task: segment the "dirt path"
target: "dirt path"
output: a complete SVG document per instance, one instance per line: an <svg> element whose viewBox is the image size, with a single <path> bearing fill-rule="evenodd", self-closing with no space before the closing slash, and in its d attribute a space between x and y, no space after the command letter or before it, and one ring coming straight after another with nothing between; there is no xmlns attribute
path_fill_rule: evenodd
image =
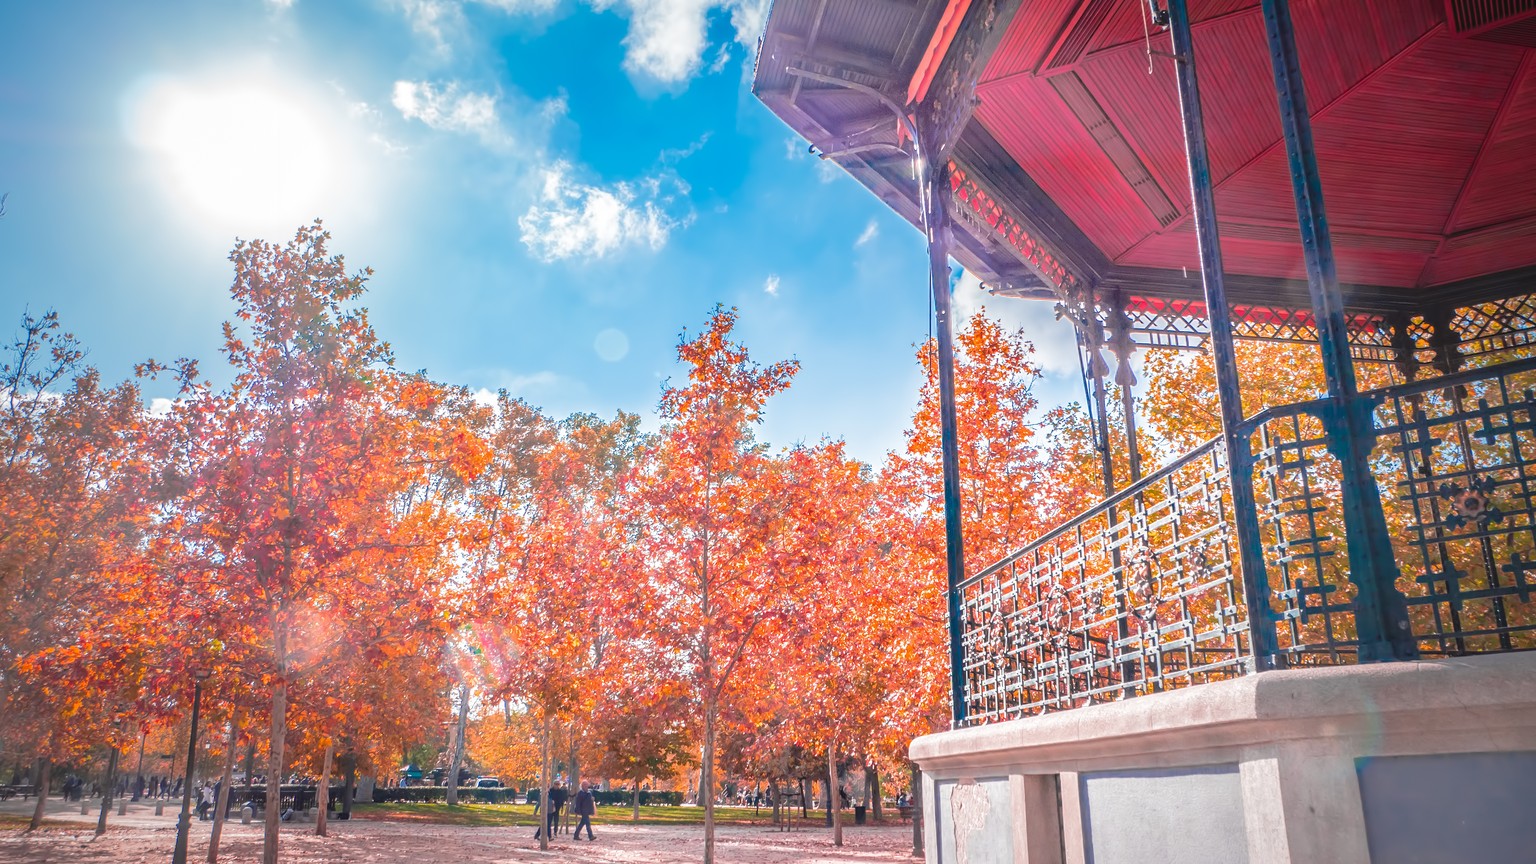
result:
<svg viewBox="0 0 1536 864"><path fill-rule="evenodd" d="M682 864L702 859L702 826L603 826L594 843L560 837L547 854L540 851L529 830L521 828L487 828L358 820L331 823L329 838L314 837L311 824L284 825L281 858L285 863L368 864L399 861L486 864L559 860L579 862L639 862L643 864ZM134 806L126 817L111 816L108 834L93 840L94 815L81 817L78 808L51 804L48 828L31 835L23 834L13 820L0 832L0 862L115 864L168 861L175 839L173 810L155 818L152 808ZM829 864L848 861L869 864L911 864L910 826L845 828L845 847L833 848L828 830L806 830L784 833L760 826L722 826L717 832L717 860L723 864ZM246 864L260 860L260 826L235 823L226 826L220 862ZM193 822L190 862L205 861L210 823ZM15 802L7 802L0 811L13 819L21 814Z"/></svg>

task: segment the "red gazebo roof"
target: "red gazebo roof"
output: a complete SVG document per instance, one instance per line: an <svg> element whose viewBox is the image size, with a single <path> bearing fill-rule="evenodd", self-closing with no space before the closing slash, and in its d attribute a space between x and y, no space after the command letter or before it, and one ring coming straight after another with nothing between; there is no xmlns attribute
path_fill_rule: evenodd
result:
<svg viewBox="0 0 1536 864"><path fill-rule="evenodd" d="M1147 22L1139 0L776 0L754 83L759 97L814 145L833 150L900 141L892 113L869 95L795 77L786 69L806 69L874 87L911 111L950 111L968 89L976 99L962 114L947 155L985 197L1050 259L1087 284L1146 297L1193 298L1201 290L1179 109L1167 36ZM1413 313L1428 304L1532 292L1536 270L1536 34L1536 0L1291 0L1339 274L1352 308L1377 315ZM1233 301L1257 308L1306 307L1305 277L1264 27L1257 0L1190 0L1222 245ZM1053 280L1013 239L967 214L956 255L971 269L1024 295L1049 296ZM888 149L863 149L838 161L897 211L916 221L915 191L903 154Z"/></svg>

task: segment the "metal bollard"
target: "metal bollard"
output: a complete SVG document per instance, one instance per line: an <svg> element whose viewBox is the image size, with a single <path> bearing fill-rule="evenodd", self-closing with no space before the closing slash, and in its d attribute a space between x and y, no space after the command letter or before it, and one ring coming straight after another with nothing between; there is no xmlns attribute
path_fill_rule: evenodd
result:
<svg viewBox="0 0 1536 864"><path fill-rule="evenodd" d="M89 811L90 800L82 798L80 811L82 815L88 815Z"/></svg>
<svg viewBox="0 0 1536 864"><path fill-rule="evenodd" d="M155 805L155 816L162 816L164 811L164 801L157 801Z"/></svg>
<svg viewBox="0 0 1536 864"><path fill-rule="evenodd" d="M118 810L118 816L127 816L127 810L128 800L125 798L120 800Z"/></svg>
<svg viewBox="0 0 1536 864"><path fill-rule="evenodd" d="M241 807L241 821L243 825L249 825L254 817L254 808L248 803Z"/></svg>

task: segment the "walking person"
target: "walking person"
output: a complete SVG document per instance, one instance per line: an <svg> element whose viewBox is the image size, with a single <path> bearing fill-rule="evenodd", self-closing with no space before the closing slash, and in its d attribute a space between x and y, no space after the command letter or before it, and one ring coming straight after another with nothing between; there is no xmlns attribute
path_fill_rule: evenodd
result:
<svg viewBox="0 0 1536 864"><path fill-rule="evenodd" d="M595 797L591 791L591 783L583 780L580 791L576 794L573 804L573 813L579 817L579 821L574 831L574 840L580 840L583 827L585 827L589 841L595 840L591 824L591 817L596 814L595 803Z"/></svg>
<svg viewBox="0 0 1536 864"><path fill-rule="evenodd" d="M543 807L545 816L543 830L547 831L550 838L554 837L562 811L567 800L567 793L560 781L556 780L552 784L546 795L541 796L541 803ZM535 839L540 837L540 831L536 829Z"/></svg>

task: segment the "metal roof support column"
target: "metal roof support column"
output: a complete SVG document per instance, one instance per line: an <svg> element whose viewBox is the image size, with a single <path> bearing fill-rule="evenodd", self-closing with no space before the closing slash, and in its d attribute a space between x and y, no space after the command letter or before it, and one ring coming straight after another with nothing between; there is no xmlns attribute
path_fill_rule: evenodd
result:
<svg viewBox="0 0 1536 864"><path fill-rule="evenodd" d="M1107 403L1105 377L1108 371L1102 355L1105 338L1096 293L1092 288L1087 288L1077 303L1067 304L1074 325L1086 375L1091 377L1093 403L1090 420L1100 458L1102 482L1105 500L1115 496L1116 484ZM1126 519L1122 538L1115 535L1120 530L1118 509L1112 506L1105 510L1106 526L1111 536L1117 539L1109 547L1111 571L1114 575L1116 624L1116 641L1110 651L1111 656L1119 654L1130 644L1129 617L1129 599L1126 591L1123 546L1127 544L1135 526ZM1134 662L1126 661L1119 665L1122 699L1136 696L1136 682L1145 676L1138 676ZM1131 463L1140 466L1133 454Z"/></svg>
<svg viewBox="0 0 1536 864"><path fill-rule="evenodd" d="M1405 599L1397 587L1399 576L1377 484L1368 462L1376 438L1371 404L1359 398L1319 174L1288 0L1261 0L1310 290L1331 409L1322 418L1331 452L1340 461L1343 474L1342 497L1351 581L1356 585L1355 611L1360 661L1411 659L1418 657Z"/></svg>
<svg viewBox="0 0 1536 864"><path fill-rule="evenodd" d="M950 647L952 721L955 728L964 727L968 712L966 697L961 591L959 587L965 576L954 378L954 352L952 328L952 301L948 255L951 227L944 200L947 193L942 164L932 157L925 129L918 127L916 160L925 233L927 239L930 288L933 296L940 400L941 452L946 546L948 619Z"/></svg>
<svg viewBox="0 0 1536 864"><path fill-rule="evenodd" d="M1235 534L1239 550L1245 600L1250 622L1252 671L1274 668L1278 652L1253 485L1253 468L1249 436L1242 431L1243 415L1230 309L1224 286L1224 273L1214 203L1214 193L1200 101L1189 17L1186 0L1169 0L1166 20L1172 39L1192 196L1192 212L1197 238L1231 488ZM1157 12L1160 23L1165 13Z"/></svg>

